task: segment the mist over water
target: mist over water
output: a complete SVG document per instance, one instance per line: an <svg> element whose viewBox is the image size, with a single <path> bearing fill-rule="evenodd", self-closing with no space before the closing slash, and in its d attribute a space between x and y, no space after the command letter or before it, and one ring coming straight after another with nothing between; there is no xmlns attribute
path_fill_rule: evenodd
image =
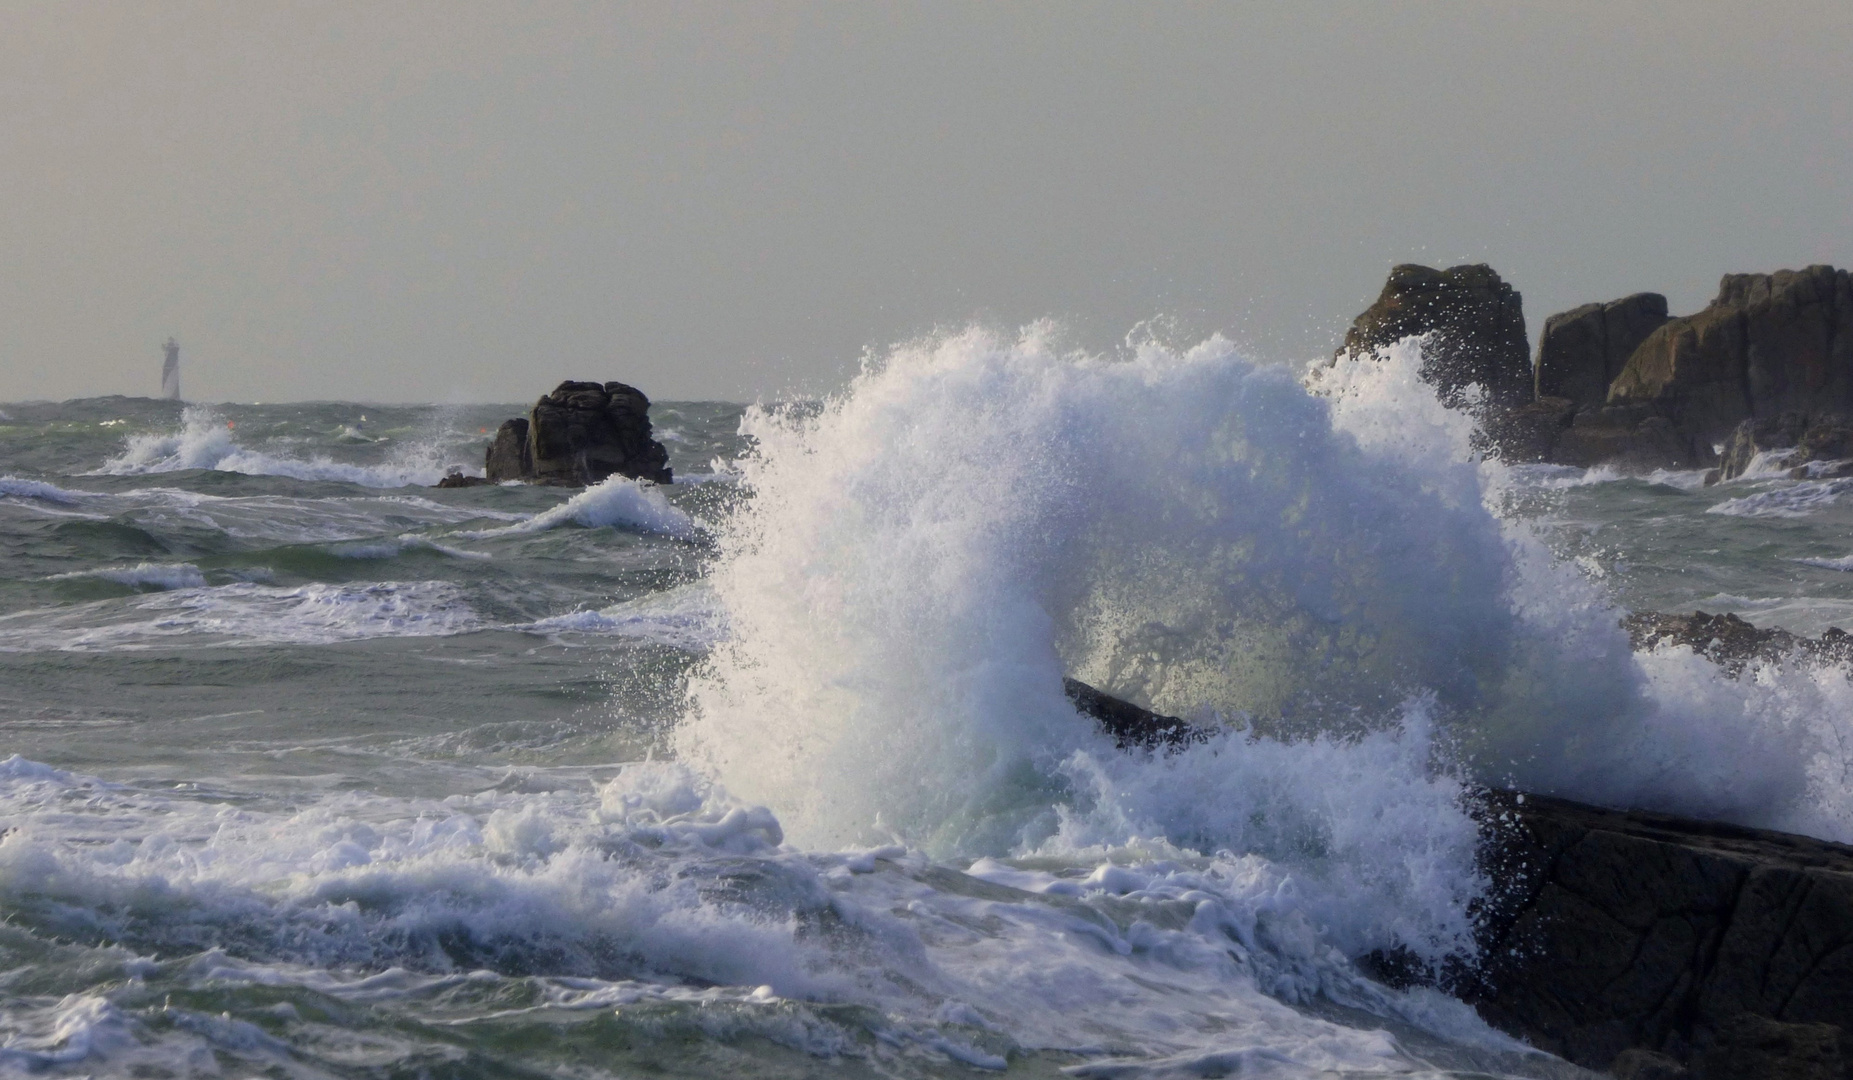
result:
<svg viewBox="0 0 1853 1080"><path fill-rule="evenodd" d="M1442 408L1418 378L1419 344L1309 373L1250 363L1223 340L1088 356L1037 325L1015 336L975 329L899 345L834 398L802 406L659 403L652 411L679 483L429 490L451 466L473 471L502 408L394 409L342 404L202 408L113 400L6 407L0 533L13 556L0 576L0 908L0 1069L43 1075L393 1072L929 1076L996 1070L1035 1075L1577 1075L1488 1029L1464 1006L1432 990L1391 991L1361 975L1352 958L1396 945L1430 961L1471 954L1469 906L1490 887L1475 865L1474 794L1489 783L1853 839L1844 745L1853 691L1844 672L1792 662L1729 676L1681 647L1635 655L1616 622L1625 608L1775 611L1804 631L1853 603L1838 493L1772 475L1703 490L1693 477L1636 478L1477 461L1471 416ZM1222 731L1177 753L1120 752L1066 701L1064 674Z"/></svg>

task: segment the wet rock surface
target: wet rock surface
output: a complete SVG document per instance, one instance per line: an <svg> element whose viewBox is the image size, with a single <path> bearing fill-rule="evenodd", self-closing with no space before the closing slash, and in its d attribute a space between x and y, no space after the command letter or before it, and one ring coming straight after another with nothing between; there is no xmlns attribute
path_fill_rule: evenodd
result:
<svg viewBox="0 0 1853 1080"><path fill-rule="evenodd" d="M1689 646L1700 655L1737 675L1752 660L1781 663L1799 658L1835 663L1853 663L1853 635L1832 626L1819 638L1803 637L1778 628L1759 628L1733 614L1711 614L1698 610L1689 616L1650 612L1631 613L1621 621L1636 651L1665 643Z"/></svg>
<svg viewBox="0 0 1853 1080"><path fill-rule="evenodd" d="M1535 795L1495 793L1486 798L1484 859L1497 891L1481 914L1482 964L1454 987L1492 1024L1581 1065L1636 1076L1753 1077L1842 1077L1853 1016L1853 848L1793 835L1640 811L1609 810Z"/></svg>
<svg viewBox="0 0 1853 1080"><path fill-rule="evenodd" d="M1486 264L1470 264L1442 270L1411 264L1394 266L1378 299L1353 322L1337 355L1366 354L1414 335L1430 335L1421 373L1446 402L1458 402L1469 385L1483 386L1488 404L1504 408L1519 407L1532 399L1532 372L1520 294Z"/></svg>
<svg viewBox="0 0 1853 1080"><path fill-rule="evenodd" d="M673 481L666 449L652 437L648 398L634 387L618 382L599 383L568 380L535 404L526 418L514 418L501 425L486 454L485 471L490 481L520 480L532 483L566 486L591 486L615 474L664 484Z"/></svg>
<svg viewBox="0 0 1853 1080"><path fill-rule="evenodd" d="M1791 834L1638 810L1608 809L1535 794L1493 790L1480 795L1476 810L1482 829L1481 863L1494 887L1474 913L1481 952L1477 963L1432 972L1404 955L1376 953L1358 959L1361 968L1393 986L1435 982L1472 1004L1489 1024L1579 1065L1633 1080L1844 1080L1853 1061L1853 847ZM1739 671L1754 658L1779 662L1801 657L1853 662L1853 636L1834 630L1816 640L1755 626L1733 615L1649 613L1623 620L1637 649L1669 641L1685 644L1728 669ZM1122 749L1167 750L1208 739L1210 733L1179 718L1155 713L1067 678L1063 687L1079 713L1095 719Z"/></svg>

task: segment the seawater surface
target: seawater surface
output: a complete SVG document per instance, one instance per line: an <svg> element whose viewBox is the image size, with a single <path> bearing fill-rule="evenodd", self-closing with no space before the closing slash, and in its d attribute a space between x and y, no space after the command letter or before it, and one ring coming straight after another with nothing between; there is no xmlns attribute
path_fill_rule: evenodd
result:
<svg viewBox="0 0 1853 1080"><path fill-rule="evenodd" d="M1474 866L1474 792L1491 782L1853 840L1845 745L1853 696L1844 673L1788 663L1729 679L1681 647L1634 654L1616 623L1624 608L1731 610L1806 633L1853 620L1853 506L1838 483L1763 474L1707 490L1696 474L1646 477L1475 462L1469 418L1442 408L1416 379L1416 347L1308 375L1242 360L1222 341L1101 358L1066 351L1040 326L1013 337L973 330L896 348L837 397L800 408L666 402L651 411L679 481L664 488L617 479L592 489L430 487L453 465L478 474L488 433L518 406L181 405L120 397L0 407L0 1074L48 1076L956 1076L1584 1076L1490 1029L1444 992L1377 985L1353 959L1392 946L1434 963L1472 952L1470 904L1491 887ZM1227 732L1178 754L1116 751L1061 695L1063 673Z"/></svg>

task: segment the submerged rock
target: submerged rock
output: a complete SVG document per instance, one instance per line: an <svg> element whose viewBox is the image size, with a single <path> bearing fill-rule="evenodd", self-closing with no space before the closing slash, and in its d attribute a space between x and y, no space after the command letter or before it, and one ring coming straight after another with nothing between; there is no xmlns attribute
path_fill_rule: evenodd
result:
<svg viewBox="0 0 1853 1080"><path fill-rule="evenodd" d="M493 485L495 482L486 478L466 475L459 468L453 468L434 486L445 489L451 489Z"/></svg>
<svg viewBox="0 0 1853 1080"><path fill-rule="evenodd" d="M568 380L534 404L527 417L504 421L486 453L485 472L492 482L515 480L562 486L588 486L617 475L667 484L673 481L667 451L654 437L648 416L649 400L640 390L619 382L598 383Z"/></svg>

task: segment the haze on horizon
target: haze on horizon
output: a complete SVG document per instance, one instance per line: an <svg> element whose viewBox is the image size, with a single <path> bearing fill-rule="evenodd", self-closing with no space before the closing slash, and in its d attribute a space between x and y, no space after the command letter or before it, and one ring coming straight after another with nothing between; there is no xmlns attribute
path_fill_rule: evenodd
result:
<svg viewBox="0 0 1853 1080"><path fill-rule="evenodd" d="M1722 273L1853 261L1853 6L1841 0L1467 4L771 3L6 3L0 9L0 245L0 401L158 391L161 340L182 339L187 397L200 400L526 401L564 376L626 379L660 399L746 399L841 386L865 349L974 319L1005 327L1054 316L1086 347L1110 347L1147 318L1183 341L1222 331L1261 359L1300 361L1330 350L1394 263L1488 261L1524 293L1528 327L1573 304L1655 289L1681 314L1704 305Z"/></svg>

